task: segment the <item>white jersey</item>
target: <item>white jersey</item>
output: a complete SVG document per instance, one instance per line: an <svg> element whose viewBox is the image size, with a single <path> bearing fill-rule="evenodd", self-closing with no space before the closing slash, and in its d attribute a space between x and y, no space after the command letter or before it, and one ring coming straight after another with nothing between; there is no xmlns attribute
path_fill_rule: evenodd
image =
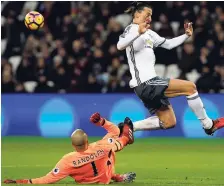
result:
<svg viewBox="0 0 224 186"><path fill-rule="evenodd" d="M130 71L132 78L130 82L130 87L135 87L148 80L153 78L157 76L154 67L156 59L154 52L154 48L159 46L160 45L165 42L165 38L160 37L160 36L153 31L151 30L147 30L144 34L140 35L131 45L126 48L126 53L130 70ZM127 27L126 28L124 34L119 37L124 37L128 34L130 34L138 32L138 25L134 24L132 24Z"/></svg>
<svg viewBox="0 0 224 186"><path fill-rule="evenodd" d="M126 53L128 61L130 71L132 78L129 84L131 88L135 87L146 81L151 79L157 76L154 67L156 59L154 52L154 49L166 43L166 47L165 45L164 48L171 49L173 46L168 46L170 45L174 45L175 48L175 46L180 44L185 41L188 37L189 36L184 35L173 39L173 42L166 42L166 40L164 37L160 37L157 33L149 29L143 34L139 35L138 29L140 25L134 24L129 24L131 25L127 26L123 34L120 36L118 44L118 48L123 48L119 46L123 45L126 46ZM170 43L174 43L174 44L170 44Z"/></svg>

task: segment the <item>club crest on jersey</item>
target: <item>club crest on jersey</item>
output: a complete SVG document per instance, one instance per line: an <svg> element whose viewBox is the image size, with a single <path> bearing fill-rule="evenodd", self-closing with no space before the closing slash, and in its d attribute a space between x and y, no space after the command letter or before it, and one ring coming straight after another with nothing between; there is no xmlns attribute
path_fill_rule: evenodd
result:
<svg viewBox="0 0 224 186"><path fill-rule="evenodd" d="M153 43L150 39L146 39L145 42L145 48L153 48Z"/></svg>
<svg viewBox="0 0 224 186"><path fill-rule="evenodd" d="M111 143L109 144L113 143L113 139L112 138L108 138L108 143Z"/></svg>
<svg viewBox="0 0 224 186"><path fill-rule="evenodd" d="M54 168L53 171L54 174L58 174L60 170L58 169L60 168Z"/></svg>

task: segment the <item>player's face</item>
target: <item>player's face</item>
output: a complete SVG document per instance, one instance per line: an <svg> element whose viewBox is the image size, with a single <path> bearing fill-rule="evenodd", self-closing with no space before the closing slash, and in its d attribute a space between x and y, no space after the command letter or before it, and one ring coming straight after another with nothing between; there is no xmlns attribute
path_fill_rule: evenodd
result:
<svg viewBox="0 0 224 186"><path fill-rule="evenodd" d="M139 23L142 23L147 22L145 23L150 24L152 19L151 20L152 13L152 9L147 7L145 7L144 10L139 13Z"/></svg>

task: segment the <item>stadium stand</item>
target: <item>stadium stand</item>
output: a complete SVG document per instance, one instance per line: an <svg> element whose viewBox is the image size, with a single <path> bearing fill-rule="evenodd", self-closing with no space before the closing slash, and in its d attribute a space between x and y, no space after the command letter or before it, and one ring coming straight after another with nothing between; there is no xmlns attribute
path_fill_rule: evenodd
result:
<svg viewBox="0 0 224 186"><path fill-rule="evenodd" d="M123 30L131 21L131 17L123 13L128 6L129 2L57 2L52 1L40 2L15 2L5 1L1 2L2 8L1 26L2 34L1 42L2 52L1 62L2 78L2 93L86 93L103 93L132 92L128 85L130 78L125 53L117 50L116 45L119 35L122 34ZM162 36L169 38L174 37L183 33L183 25L185 21L192 21L194 24L194 37L182 46L170 51L160 48L155 51L157 59L156 69L159 75L165 77L187 79L196 83L199 91L205 93L224 93L224 17L223 2L151 2L153 9L153 22L152 29ZM45 18L45 24L44 28L36 32L29 31L25 26L23 21L25 14L32 10L40 11Z"/></svg>

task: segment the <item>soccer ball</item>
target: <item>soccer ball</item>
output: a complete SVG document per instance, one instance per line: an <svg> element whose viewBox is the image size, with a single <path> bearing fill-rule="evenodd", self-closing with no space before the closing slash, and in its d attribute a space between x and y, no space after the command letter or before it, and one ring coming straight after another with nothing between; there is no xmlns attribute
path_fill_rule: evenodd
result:
<svg viewBox="0 0 224 186"><path fill-rule="evenodd" d="M31 30L38 30L38 29L43 27L44 23L44 17L39 12L35 11L33 11L29 12L25 17L25 20L24 21L27 28Z"/></svg>

